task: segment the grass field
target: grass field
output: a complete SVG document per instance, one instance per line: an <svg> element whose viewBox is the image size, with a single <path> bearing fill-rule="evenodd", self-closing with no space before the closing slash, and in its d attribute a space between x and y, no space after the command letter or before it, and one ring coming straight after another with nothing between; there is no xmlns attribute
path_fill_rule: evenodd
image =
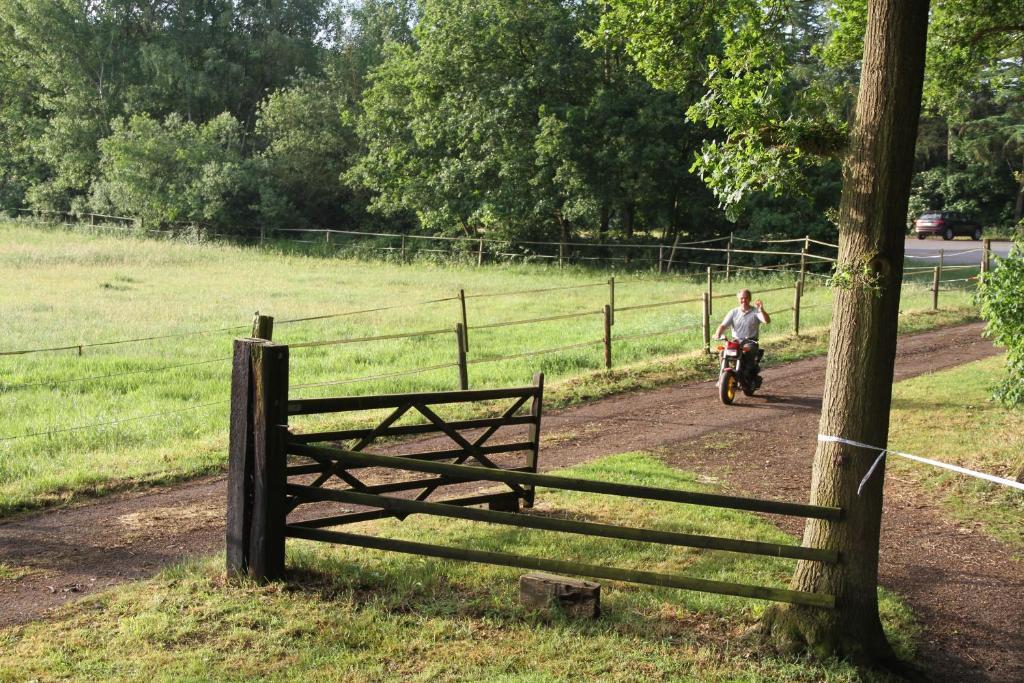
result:
<svg viewBox="0 0 1024 683"><path fill-rule="evenodd" d="M992 389L1004 371L1005 357L996 357L972 363L949 370L920 376L894 385L893 404L889 445L894 449L1014 480L1024 472L1024 435L1021 431L1022 410L1005 407L991 400ZM1019 555L1024 555L1024 492L894 457L886 465L899 477L909 477L921 484L921 496L942 502L963 525L965 534L979 529L1015 547Z"/></svg>
<svg viewBox="0 0 1024 683"><path fill-rule="evenodd" d="M625 681L676 680L729 681L859 681L858 671L845 664L779 657L760 648L750 633L767 602L603 581L601 618L593 621L545 617L518 605L517 570L295 541L289 543L290 580L283 584L225 583L222 557L168 569L152 580L117 588L67 607L48 621L0 631L0 680L58 679L165 680L535 681L592 680ZM362 529L383 536L539 556L572 558L584 562L783 587L795 561L559 534L415 516L403 521L363 523ZM693 533L705 533L770 542L795 543L766 520L749 513L540 489L537 513ZM690 474L670 469L652 455L636 453L614 456L565 471L573 476L689 490L711 490ZM906 608L884 591L880 596L884 625L902 657L911 657L917 630Z"/></svg>
<svg viewBox="0 0 1024 683"><path fill-rule="evenodd" d="M291 373L292 397L457 389L455 324L460 318L457 290L466 290L471 388L526 384L535 370L547 373L549 406L656 381L674 381L707 367L699 355L701 308L697 303L628 310L630 306L698 298L705 289L704 277L667 276L638 272L616 274L613 373L603 371L601 307L608 301L607 271L525 265L485 267L372 263L265 249L110 237L0 223L0 277L10 285L0 290L5 329L1 352L83 345L80 349L0 356L0 515L140 483L165 482L220 470L225 462L231 339L248 335L254 310L276 317L274 340L286 344L425 331L442 332L403 339L293 349ZM809 337L792 341L792 275L774 275L715 283L714 322L733 304L732 292L741 285L763 293L766 304L774 319L762 339L777 360L821 352L830 317L830 291L811 278L803 301L802 327ZM901 329L920 329L971 316L968 293L943 291L943 314L926 313L932 298L925 284L905 286ZM487 324L580 313L587 315L533 324L483 328ZM583 348L506 360L501 357L584 343ZM369 310L364 313L297 322L287 320Z"/></svg>

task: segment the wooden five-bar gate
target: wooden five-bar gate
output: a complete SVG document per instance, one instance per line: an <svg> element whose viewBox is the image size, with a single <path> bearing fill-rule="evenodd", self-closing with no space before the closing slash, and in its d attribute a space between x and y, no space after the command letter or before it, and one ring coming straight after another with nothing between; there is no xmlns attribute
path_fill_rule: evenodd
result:
<svg viewBox="0 0 1024 683"><path fill-rule="evenodd" d="M347 524L374 519L423 514L611 538L832 563L840 562L839 554L832 550L542 517L521 512L533 505L536 486L627 497L839 521L841 509L556 476L538 473L544 377L536 375L532 386L502 389L288 400L288 347L253 338L235 341L232 387L227 525L227 569L231 574L246 574L264 581L285 577L285 538L299 538L422 555L831 608L835 599L830 595L702 579L683 576L376 537L336 530ZM289 417L370 410L388 412L376 427L305 433L289 430ZM486 401L491 414L448 421L442 415L445 405L464 404L481 408ZM477 481L503 485L501 490L437 499L438 495ZM395 445L393 436L435 435L447 440L443 447L426 450L422 440ZM419 415L414 424L397 424L411 415ZM503 402L505 408L495 417L493 404Z"/></svg>

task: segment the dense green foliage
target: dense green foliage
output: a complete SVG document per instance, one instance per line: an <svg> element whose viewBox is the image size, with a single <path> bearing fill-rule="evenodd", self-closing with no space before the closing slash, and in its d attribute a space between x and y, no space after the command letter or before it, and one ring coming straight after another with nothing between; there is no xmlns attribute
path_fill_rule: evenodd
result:
<svg viewBox="0 0 1024 683"><path fill-rule="evenodd" d="M1019 241L1006 259L999 260L998 266L980 280L977 295L981 308L981 315L987 321L986 333L998 344L1007 349L1007 375L996 390L996 397L1010 405L1024 404L1024 247Z"/></svg>
<svg viewBox="0 0 1024 683"><path fill-rule="evenodd" d="M579 38L597 28L598 6L590 3L474 2L425 1L413 44L391 50L364 98L359 132L368 149L349 177L377 193L373 206L382 212L412 211L428 230L535 237L569 236L575 231L606 234L613 222L627 238L637 229L663 228L665 238L683 228L692 234L721 227L708 196L683 165L706 131L682 120L686 99L651 88L614 46L591 35L589 48Z"/></svg>
<svg viewBox="0 0 1024 683"><path fill-rule="evenodd" d="M276 228L323 227L552 240L588 239L671 242L675 235L702 237L734 230L745 236L836 236L830 215L839 197L839 167L858 74L866 1L704 0L572 0L455 2L399 0L174 1L155 4L126 0L0 0L0 206L110 213L142 218L146 227L192 225L236 234ZM912 210L962 209L986 224L1008 232L1024 213L1024 103L1020 90L1023 0L945 0L934 3L926 94L929 116L922 126Z"/></svg>

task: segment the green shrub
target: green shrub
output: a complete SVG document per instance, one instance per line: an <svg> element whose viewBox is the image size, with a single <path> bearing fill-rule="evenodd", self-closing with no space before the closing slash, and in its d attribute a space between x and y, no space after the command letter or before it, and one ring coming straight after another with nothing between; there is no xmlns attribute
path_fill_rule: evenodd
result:
<svg viewBox="0 0 1024 683"><path fill-rule="evenodd" d="M1021 405L1024 401L1024 244L1018 240L1006 259L999 259L995 268L980 280L977 296L981 315L987 323L986 332L996 344L1007 348L1007 375L995 391L995 397L1009 405Z"/></svg>

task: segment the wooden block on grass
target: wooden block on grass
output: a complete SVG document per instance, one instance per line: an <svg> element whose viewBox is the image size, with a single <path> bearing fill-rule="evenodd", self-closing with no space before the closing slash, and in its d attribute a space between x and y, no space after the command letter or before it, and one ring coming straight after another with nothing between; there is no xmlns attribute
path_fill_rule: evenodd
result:
<svg viewBox="0 0 1024 683"><path fill-rule="evenodd" d="M572 617L597 618L600 612L600 584L573 578L537 572L520 576L520 601L525 607L547 612L556 610Z"/></svg>
<svg viewBox="0 0 1024 683"><path fill-rule="evenodd" d="M494 511L520 513L520 500L518 496L512 495L492 500L487 504L489 509Z"/></svg>

